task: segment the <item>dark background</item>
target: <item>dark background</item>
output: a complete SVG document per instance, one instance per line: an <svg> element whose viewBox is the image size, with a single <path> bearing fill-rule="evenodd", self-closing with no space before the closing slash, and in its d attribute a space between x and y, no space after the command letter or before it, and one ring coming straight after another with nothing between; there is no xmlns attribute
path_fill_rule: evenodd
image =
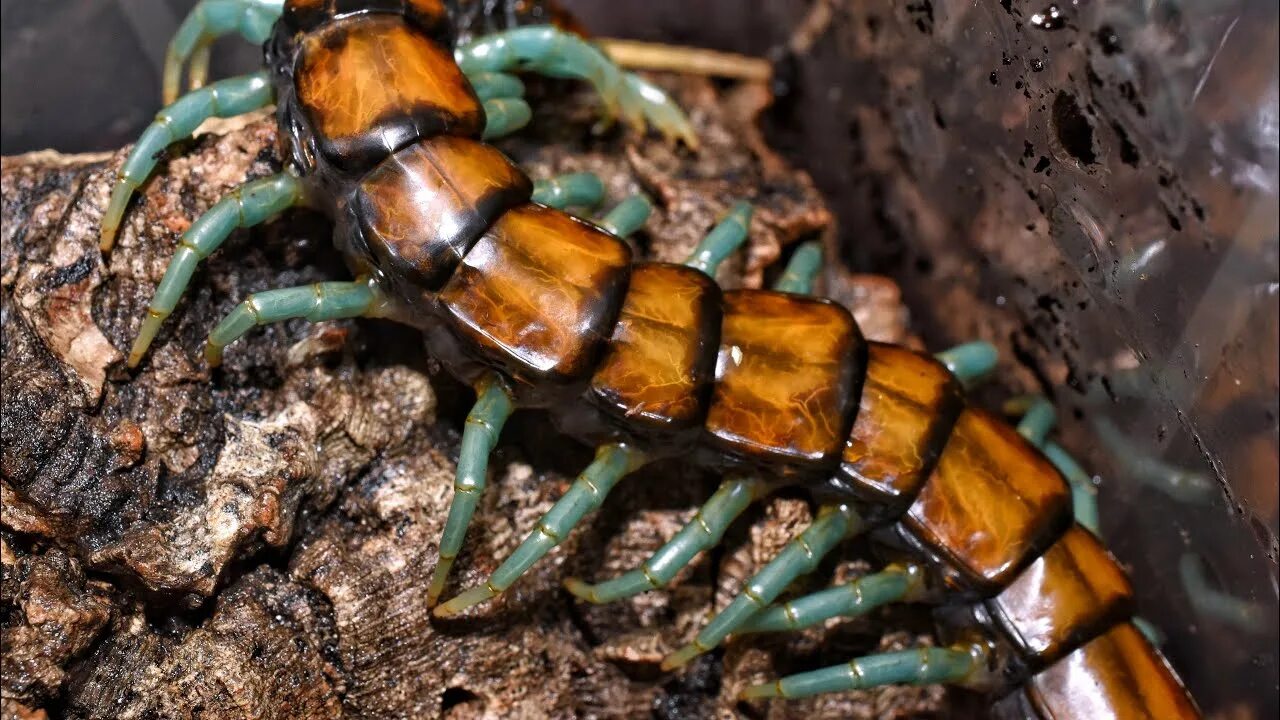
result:
<svg viewBox="0 0 1280 720"><path fill-rule="evenodd" d="M194 2L187 0L0 0L0 55L3 65L2 86L3 101L0 150L5 155L46 148L75 152L113 149L133 141L160 107L160 72L168 40ZM210 77L217 78L245 71L260 62L262 52L235 37L217 44Z"/></svg>

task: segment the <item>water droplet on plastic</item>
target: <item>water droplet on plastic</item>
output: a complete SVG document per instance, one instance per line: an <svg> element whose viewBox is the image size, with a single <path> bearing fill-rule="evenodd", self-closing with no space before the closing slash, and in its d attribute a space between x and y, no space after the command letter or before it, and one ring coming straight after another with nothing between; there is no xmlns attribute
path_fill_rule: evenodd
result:
<svg viewBox="0 0 1280 720"><path fill-rule="evenodd" d="M1040 12L1032 14L1030 21L1031 25L1037 28L1048 31L1052 31L1060 29L1064 27L1066 22L1066 18L1065 14L1057 4L1050 4L1046 9Z"/></svg>

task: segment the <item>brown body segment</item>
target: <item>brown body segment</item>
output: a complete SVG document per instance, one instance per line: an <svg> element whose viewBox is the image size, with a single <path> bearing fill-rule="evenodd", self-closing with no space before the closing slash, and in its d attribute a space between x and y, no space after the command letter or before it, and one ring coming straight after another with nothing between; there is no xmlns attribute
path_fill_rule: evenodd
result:
<svg viewBox="0 0 1280 720"><path fill-rule="evenodd" d="M323 25L302 38L294 75L299 105L315 136L316 146L330 166L349 174L365 171L400 148L420 138L445 134L479 138L486 122L481 104L447 48L398 16L389 14L364 14Z"/></svg>
<svg viewBox="0 0 1280 720"><path fill-rule="evenodd" d="M612 329L626 288L630 269L630 249L619 239L561 212L529 203L506 212L471 248L438 297L454 330L490 363L524 383L565 383L586 377Z"/></svg>
<svg viewBox="0 0 1280 720"><path fill-rule="evenodd" d="M851 425L866 364L866 344L852 316L844 308L829 301L779 292L743 290L725 293L723 322L716 368L716 381L705 425L709 444L724 455L758 465L766 465L781 473L830 469L838 459Z"/></svg>
<svg viewBox="0 0 1280 720"><path fill-rule="evenodd" d="M1133 624L1123 622L1030 679L1022 691L1026 703L1044 720L1073 720L1077 718L1129 720L1188 720L1200 717L1198 709L1166 661Z"/></svg>
<svg viewBox="0 0 1280 720"><path fill-rule="evenodd" d="M988 598L1004 587L1067 527L1071 519L1070 493L1067 483L1043 455L1000 419L980 409L968 408L960 416L934 470L902 520L908 535L944 560L948 583Z"/></svg>
<svg viewBox="0 0 1280 720"><path fill-rule="evenodd" d="M439 290L472 245L503 212L528 201L532 191L531 181L496 148L471 139L449 136L437 136L406 147L384 161L361 180L351 202L365 244L384 273L430 290Z"/></svg>
<svg viewBox="0 0 1280 720"><path fill-rule="evenodd" d="M1075 524L1052 546L1023 571L1008 587L987 603L990 615L1018 649L1021 656L1033 671L1053 662L1114 623L1131 615L1132 587L1122 568L1093 534Z"/></svg>
<svg viewBox="0 0 1280 720"><path fill-rule="evenodd" d="M633 268L627 293L604 358L592 378L589 389L598 407L616 418L653 430L682 430L701 424L713 375L721 321L721 292L715 282L703 273L687 266L662 263L641 263Z"/></svg>
<svg viewBox="0 0 1280 720"><path fill-rule="evenodd" d="M844 484L878 514L893 518L900 515L914 498L941 454L953 426L964 406L960 383L947 368L933 358L900 346L872 342L869 347L867 371L856 418L843 452L839 472Z"/></svg>

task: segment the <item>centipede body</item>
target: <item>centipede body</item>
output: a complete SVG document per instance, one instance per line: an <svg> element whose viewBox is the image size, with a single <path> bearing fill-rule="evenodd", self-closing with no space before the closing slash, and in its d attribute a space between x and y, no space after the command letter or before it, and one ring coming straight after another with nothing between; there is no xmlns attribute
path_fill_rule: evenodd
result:
<svg viewBox="0 0 1280 720"><path fill-rule="evenodd" d="M559 74L567 57L595 58L560 48L558 30L535 30L487 45L470 73L455 60L451 11L440 0L287 0L266 41L266 57L289 175L236 195L237 223L251 225L290 203L307 202L335 219L335 243L357 281L248 299L211 334L209 358L264 318L383 316L421 328L433 358L480 395L465 435L455 503L441 548L457 548L484 480L484 463L506 418L515 408L546 408L562 433L599 448L596 461L489 582L439 606L444 616L500 594L547 551L627 473L656 458L686 456L708 471L739 478L688 537L626 592L658 586L690 549L704 549L750 500L787 485L804 488L823 506L819 518L686 647L669 658L669 669L711 649L771 604L792 577L809 569L850 534L867 531L917 559L936 580L941 602L969 617L959 631L970 649L850 662L851 681L823 671L750 691L755 698L858 685L864 674L963 683L1002 694L1001 711L1043 717L1197 717L1195 706L1161 655L1131 624L1133 591L1122 569L1093 534L1073 521L1070 486L1048 458L1003 420L966 402L961 379L941 361L906 348L866 341L848 310L785 281L778 290L720 290L707 271L748 232L750 208L735 207L707 241L705 254L684 264L636 262L624 239L538 201L530 178L484 139L511 108L481 98L472 81L493 64ZM666 100L636 80L594 72L621 115L666 128L679 127ZM183 242L180 275L156 293L174 299L197 262L221 241L203 227ZM173 304L155 302L131 361L137 361ZM517 42L537 45L546 56L531 62ZM570 590L594 601L607 583ZM119 187L130 191L142 180L122 170Z"/></svg>

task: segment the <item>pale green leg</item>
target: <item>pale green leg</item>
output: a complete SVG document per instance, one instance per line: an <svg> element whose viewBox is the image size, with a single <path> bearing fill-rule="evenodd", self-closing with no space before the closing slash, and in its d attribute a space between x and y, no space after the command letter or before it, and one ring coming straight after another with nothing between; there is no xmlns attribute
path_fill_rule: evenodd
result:
<svg viewBox="0 0 1280 720"><path fill-rule="evenodd" d="M596 222L599 227L620 238L627 238L642 227L651 213L653 208L648 198L640 194L630 196L622 201Z"/></svg>
<svg viewBox="0 0 1280 720"><path fill-rule="evenodd" d="M505 73L489 72L480 72L473 75L469 75L468 78L478 98L482 101L498 98L518 98L523 97L525 89L524 84L517 76Z"/></svg>
<svg viewBox="0 0 1280 720"><path fill-rule="evenodd" d="M203 84L208 65L208 48L216 38L236 31L252 44L261 45L269 38L274 24L282 13L285 0L200 0L184 20L171 40L166 55L163 73L163 100L166 104L174 102L179 93L182 68L190 59L192 88Z"/></svg>
<svg viewBox="0 0 1280 720"><path fill-rule="evenodd" d="M516 131L527 125L531 118L531 108L523 99L515 97L501 97L484 101L483 106L486 117L486 124L481 139L490 140L501 137Z"/></svg>
<svg viewBox="0 0 1280 720"><path fill-rule="evenodd" d="M128 360L129 367L136 367L154 339L165 319L170 315L186 288L199 262L215 251L235 229L254 226L295 204L303 197L302 183L292 175L282 173L246 183L234 190L194 221L180 239L179 246L154 294L141 327L132 347Z"/></svg>
<svg viewBox="0 0 1280 720"><path fill-rule="evenodd" d="M780 291L801 294L808 294L812 292L813 283L822 265L822 247L820 243L814 241L802 244L793 253L782 275L774 284L774 289Z"/></svg>
<svg viewBox="0 0 1280 720"><path fill-rule="evenodd" d="M1092 478L1065 449L1046 438L1056 422L1056 411L1046 398L1039 396L1026 396L1012 399L1004 405L1007 413L1023 415L1016 430L1030 442L1042 451L1068 482L1072 492L1074 517L1077 523L1097 535L1099 531L1099 516L1095 486Z"/></svg>
<svg viewBox="0 0 1280 720"><path fill-rule="evenodd" d="M667 137L681 139L691 147L696 147L696 136L690 122L665 93L653 86L625 73L599 50L578 36L550 26L529 26L486 35L455 50L455 59L468 77L484 72L529 71L552 77L579 79L591 83L602 99L610 116L620 115L633 127L643 129L647 121Z"/></svg>
<svg viewBox="0 0 1280 720"><path fill-rule="evenodd" d="M703 272L714 279L719 265L745 241L748 235L753 208L747 201L740 201L733 206L722 220L705 236L686 260L684 264Z"/></svg>
<svg viewBox="0 0 1280 720"><path fill-rule="evenodd" d="M1160 628L1150 621L1143 617L1138 616L1134 616L1130 621L1139 631L1153 647L1159 648L1163 646L1167 639L1166 636Z"/></svg>
<svg viewBox="0 0 1280 720"><path fill-rule="evenodd" d="M969 388L989 376L994 370L998 362L998 350L990 343L983 340L965 343L935 354L935 358L944 364L959 380L964 387Z"/></svg>
<svg viewBox="0 0 1280 720"><path fill-rule="evenodd" d="M625 82L633 93L638 96L646 118L669 141L679 140L695 150L699 146L696 132L688 118L680 107L661 89L633 73L624 73Z"/></svg>
<svg viewBox="0 0 1280 720"><path fill-rule="evenodd" d="M227 315L209 335L205 349L205 357L210 366L220 366L224 348L257 326L297 318L304 318L311 322L357 317L377 314L385 299L372 279L346 282L324 282L251 294Z"/></svg>
<svg viewBox="0 0 1280 720"><path fill-rule="evenodd" d="M778 605L770 606L755 615L739 629L740 633L770 632L805 629L835 617L857 617L884 605L904 600L922 591L924 570L914 565L892 565L879 572Z"/></svg>
<svg viewBox="0 0 1280 720"><path fill-rule="evenodd" d="M596 207L603 202L606 190L600 178L592 172L578 172L559 175L548 179L534 181L531 201L561 210L571 207Z"/></svg>
<svg viewBox="0 0 1280 720"><path fill-rule="evenodd" d="M155 120L142 134L118 173L100 228L100 247L105 252L112 248L124 213L132 195L146 180L154 169L163 151L171 144L189 137L206 120L212 117L231 117L270 105L274 100L274 92L266 70L248 75L227 79L185 95L159 112Z"/></svg>
<svg viewBox="0 0 1280 720"><path fill-rule="evenodd" d="M1008 410L1021 411L1022 417L1016 428L1017 432L1037 448L1042 448L1045 444L1049 433L1056 424L1056 412L1054 407L1046 398L1038 396L1027 398L1016 398L1005 405Z"/></svg>
<svg viewBox="0 0 1280 720"><path fill-rule="evenodd" d="M1259 603L1248 601L1221 591L1211 586L1204 568L1203 560L1193 553L1186 553L1180 558L1179 565L1180 578L1189 600L1198 613L1234 627L1255 634L1260 632L1267 626L1266 609Z"/></svg>
<svg viewBox="0 0 1280 720"><path fill-rule="evenodd" d="M603 604L665 586L701 552L717 544L729 526L765 489L765 483L754 479L733 479L724 481L717 491L696 513L693 519L683 527L672 539L653 554L637 569L599 584L589 585L576 578L565 580L565 586L574 595L589 602Z"/></svg>
<svg viewBox="0 0 1280 720"><path fill-rule="evenodd" d="M492 378L479 386L477 399L466 420L455 476L454 495L440 541L438 561L428 588L428 606L434 606L446 583L450 569L463 543L466 532L485 486L489 455L495 447L503 426L514 410L513 398L500 381Z"/></svg>
<svg viewBox="0 0 1280 720"><path fill-rule="evenodd" d="M751 686L741 692L740 699L747 700L765 698L799 698L825 693L858 690L893 684L925 685L939 683L961 683L983 667L986 661L984 649L977 645L946 648L929 647L872 655L855 659L847 663L785 677L770 683Z"/></svg>
<svg viewBox="0 0 1280 720"><path fill-rule="evenodd" d="M741 593L705 626L692 643L667 656L662 662L662 670L667 671L683 666L695 657L716 647L746 623L751 617L774 601L778 595L798 577L814 570L824 556L842 540L861 531L865 526L864 521L851 507L841 506L823 506L814 522L746 583Z"/></svg>
<svg viewBox="0 0 1280 720"><path fill-rule="evenodd" d="M610 490L626 475L643 465L645 458L639 451L622 444L609 444L598 448L595 460L581 473L570 488L540 520L537 527L513 553L499 567L483 585L472 588L435 608L434 614L439 617L451 617L471 607L501 594L535 563L561 542L576 525L589 513L599 508Z"/></svg>
<svg viewBox="0 0 1280 720"><path fill-rule="evenodd" d="M1074 517L1078 524L1098 535L1100 522L1097 498L1097 490L1092 478L1071 456L1066 450L1056 443L1048 442L1041 448L1045 455L1067 480L1072 492Z"/></svg>
<svg viewBox="0 0 1280 720"><path fill-rule="evenodd" d="M200 89L204 86L208 78L208 74L211 58L211 52L212 40L198 45L192 53L188 63L188 79L187 88L188 92Z"/></svg>
<svg viewBox="0 0 1280 720"><path fill-rule="evenodd" d="M1133 442L1109 417L1095 414L1091 417L1099 439L1107 449L1124 467L1127 474L1134 479L1155 487L1177 501L1192 504L1208 504L1221 492L1215 481L1208 475L1192 469L1179 467L1154 456L1135 446Z"/></svg>

